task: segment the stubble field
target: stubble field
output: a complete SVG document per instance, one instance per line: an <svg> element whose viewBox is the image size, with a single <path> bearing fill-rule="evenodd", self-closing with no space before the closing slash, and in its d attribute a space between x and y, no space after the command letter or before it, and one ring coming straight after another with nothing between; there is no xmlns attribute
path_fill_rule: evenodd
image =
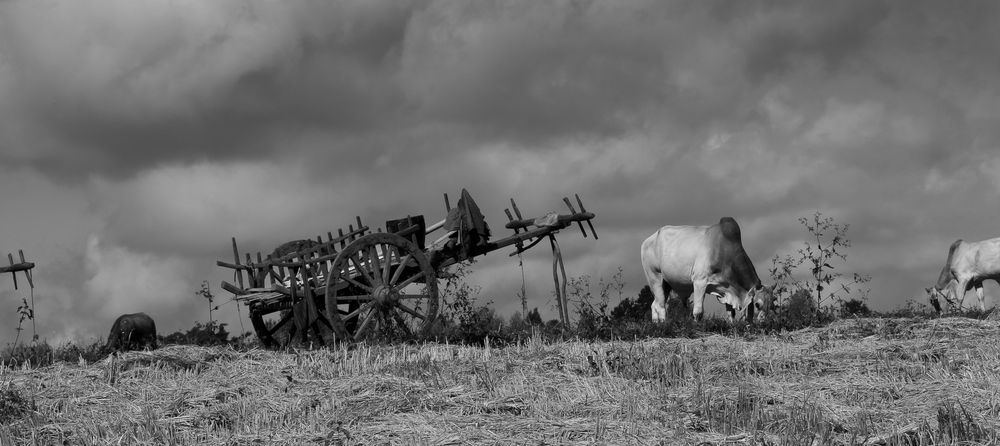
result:
<svg viewBox="0 0 1000 446"><path fill-rule="evenodd" d="M0 366L0 445L99 444L428 444L638 444L997 444L1000 438L1000 322L958 318L935 319L860 319L839 321L825 327L771 335L740 334L611 342L568 341L553 343L534 339L517 346L490 348L436 344L340 347L326 350L288 352L169 345L151 352L131 352L94 363L60 363L40 368Z"/></svg>

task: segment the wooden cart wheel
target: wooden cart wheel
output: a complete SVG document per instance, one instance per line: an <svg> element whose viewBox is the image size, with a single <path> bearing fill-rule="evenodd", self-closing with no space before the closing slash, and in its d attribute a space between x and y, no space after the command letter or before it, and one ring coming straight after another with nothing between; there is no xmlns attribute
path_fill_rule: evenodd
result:
<svg viewBox="0 0 1000 446"><path fill-rule="evenodd" d="M291 323L292 315L290 309L292 305L288 302L280 302L270 305L258 304L251 306L249 310L249 318L260 342L267 348L277 347L279 343L274 336L283 327ZM279 313L280 317L276 323L269 327L265 322L264 317L275 313Z"/></svg>
<svg viewBox="0 0 1000 446"><path fill-rule="evenodd" d="M368 234L357 239L340 252L334 261L326 285L326 303L327 315L338 338L358 340L371 334L390 336L407 335L425 330L434 322L438 312L438 293L436 272L432 267L427 257L413 242L395 234L385 233Z"/></svg>

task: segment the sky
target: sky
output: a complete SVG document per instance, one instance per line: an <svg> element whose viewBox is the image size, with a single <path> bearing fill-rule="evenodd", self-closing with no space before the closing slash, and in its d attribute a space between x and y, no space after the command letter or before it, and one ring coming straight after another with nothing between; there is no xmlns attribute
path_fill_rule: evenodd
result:
<svg viewBox="0 0 1000 446"><path fill-rule="evenodd" d="M162 335L208 321L207 301L194 294L206 279L222 304L215 316L237 332L250 323L218 284L232 276L214 262L231 259L231 236L244 250L268 252L282 242L333 232L360 217L374 226L412 213L433 222L445 217L442 194L470 190L498 238L508 235L503 210L513 196L526 216L564 210L561 197L579 194L591 212L600 239L584 238L575 227L558 234L569 275L608 279L621 267L627 298L645 285L639 261L640 242L663 225L708 225L730 215L741 224L744 245L766 284L771 257L794 253L808 236L796 219L818 212L850 225L848 258L836 270L871 274L869 307L889 310L917 298L934 282L954 239L979 240L1000 236L1000 3L915 1L419 1L242 1L0 1L0 254L22 250L35 265L33 294L38 335L51 342L97 340L119 314L143 310L153 316ZM468 279L501 315L520 310L521 267L504 249L470 264ZM554 317L550 249L541 244L523 256L529 307ZM0 276L0 343L14 341L18 304L32 295ZM998 303L1000 288L987 285L987 305Z"/></svg>

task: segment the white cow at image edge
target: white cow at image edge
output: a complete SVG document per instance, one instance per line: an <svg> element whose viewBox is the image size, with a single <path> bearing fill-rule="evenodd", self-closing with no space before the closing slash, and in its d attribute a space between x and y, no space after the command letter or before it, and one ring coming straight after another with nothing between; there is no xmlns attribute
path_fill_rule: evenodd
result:
<svg viewBox="0 0 1000 446"><path fill-rule="evenodd" d="M976 242L965 242L960 238L950 245L947 261L940 274L937 283L932 287L926 289L931 305L940 313L941 308L937 298L941 297L952 306L957 306L960 310L964 302L966 292L970 287L975 287L978 298L980 310L985 311L985 298L983 286L983 280L993 280L1000 283L1000 237Z"/></svg>
<svg viewBox="0 0 1000 446"><path fill-rule="evenodd" d="M742 246L740 228L732 217L723 217L718 224L710 226L664 226L642 243L641 252L642 265L648 283L653 293L652 316L653 321L665 321L667 310L668 294L684 299L693 299L693 318L700 320L703 313L703 301L706 293L713 294L728 309L730 321L736 320L736 313L746 309L746 320L753 321L754 313L766 310L773 298L771 291L762 286L752 262Z"/></svg>

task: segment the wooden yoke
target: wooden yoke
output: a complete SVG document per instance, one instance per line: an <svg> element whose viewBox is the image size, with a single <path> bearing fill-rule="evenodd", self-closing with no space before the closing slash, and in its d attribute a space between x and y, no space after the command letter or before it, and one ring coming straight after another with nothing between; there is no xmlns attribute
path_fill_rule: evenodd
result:
<svg viewBox="0 0 1000 446"><path fill-rule="evenodd" d="M553 258L553 274L557 304L560 319L563 324L569 324L568 298L566 294L567 278L560 248L555 236L558 231L576 223L586 239L587 233L582 222L586 222L594 239L599 238L591 221L596 215L587 211L577 193L575 197L579 208L579 213L568 198L564 196L563 201L569 209L570 214L558 214L551 212L540 217L524 219L515 201L511 198L511 209L504 210L508 220L506 228L514 230L514 235L491 244L491 250L514 244L516 248L509 256L519 255L547 238L550 242Z"/></svg>
<svg viewBox="0 0 1000 446"><path fill-rule="evenodd" d="M32 275L31 272L35 265L34 263L25 261L24 255L22 250L18 250L20 263L15 263L12 254L8 253L9 266L0 266L0 273L11 273L14 284L15 290L19 289L15 272L23 271L30 287L34 288Z"/></svg>

